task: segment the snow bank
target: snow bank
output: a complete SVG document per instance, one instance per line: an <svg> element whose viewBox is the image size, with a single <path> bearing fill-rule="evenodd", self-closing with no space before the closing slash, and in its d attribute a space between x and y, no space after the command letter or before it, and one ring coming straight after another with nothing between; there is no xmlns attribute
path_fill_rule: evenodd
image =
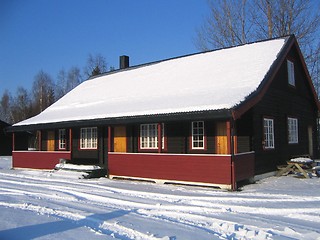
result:
<svg viewBox="0 0 320 240"><path fill-rule="evenodd" d="M94 165L79 165L63 163L58 163L60 164L56 164L55 169L71 170L76 171L81 171L85 172L90 171L101 169L102 169L101 167Z"/></svg>

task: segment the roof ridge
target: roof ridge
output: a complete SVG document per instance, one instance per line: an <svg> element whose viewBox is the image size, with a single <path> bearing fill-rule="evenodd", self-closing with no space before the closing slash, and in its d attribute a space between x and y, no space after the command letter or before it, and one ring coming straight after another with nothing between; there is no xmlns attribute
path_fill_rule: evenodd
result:
<svg viewBox="0 0 320 240"><path fill-rule="evenodd" d="M192 56L209 53L223 50L235 48L247 45L271 41L279 39L285 39L285 42L287 42L289 38L294 37L294 34L289 34L291 35L287 35L280 37L276 37L265 39L258 40L233 46L225 47L198 52L172 57L163 59L140 64L127 67L128 68L112 70L89 78L86 80L93 80L97 78L117 73L131 70L160 63L173 60Z"/></svg>

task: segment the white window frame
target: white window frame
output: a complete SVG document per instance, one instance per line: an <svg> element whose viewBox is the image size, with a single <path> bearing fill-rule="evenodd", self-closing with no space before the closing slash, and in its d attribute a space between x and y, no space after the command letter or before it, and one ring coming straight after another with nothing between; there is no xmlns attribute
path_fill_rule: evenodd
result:
<svg viewBox="0 0 320 240"><path fill-rule="evenodd" d="M59 145L58 145L60 150L62 150L66 149L66 129L59 129Z"/></svg>
<svg viewBox="0 0 320 240"><path fill-rule="evenodd" d="M288 78L288 82L291 86L295 86L295 81L294 66L294 62L293 62L289 60L287 60L287 64Z"/></svg>
<svg viewBox="0 0 320 240"><path fill-rule="evenodd" d="M80 149L97 149L98 142L98 138L97 127L92 127L88 128L81 128L80 131Z"/></svg>
<svg viewBox="0 0 320 240"><path fill-rule="evenodd" d="M158 123L153 123L151 124L140 124L140 149L158 149ZM164 149L164 125L162 122L162 149Z"/></svg>
<svg viewBox="0 0 320 240"><path fill-rule="evenodd" d="M191 128L192 134L192 149L205 149L205 130L204 121L193 121L192 124Z"/></svg>
<svg viewBox="0 0 320 240"><path fill-rule="evenodd" d="M274 119L269 118L265 118L263 119L264 137L264 149L273 149L275 148L274 137Z"/></svg>
<svg viewBox="0 0 320 240"><path fill-rule="evenodd" d="M291 144L297 144L299 142L298 135L298 120L299 119L295 118L288 117L288 143Z"/></svg>

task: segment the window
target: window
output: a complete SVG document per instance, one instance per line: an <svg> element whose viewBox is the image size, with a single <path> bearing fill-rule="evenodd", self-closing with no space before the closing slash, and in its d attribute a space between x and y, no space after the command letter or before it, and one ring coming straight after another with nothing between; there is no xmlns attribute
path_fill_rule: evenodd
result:
<svg viewBox="0 0 320 240"><path fill-rule="evenodd" d="M66 149L66 130L64 129L59 129L59 149Z"/></svg>
<svg viewBox="0 0 320 240"><path fill-rule="evenodd" d="M288 60L287 61L288 78L288 83L293 86L295 86L295 82L294 67L294 63L292 61Z"/></svg>
<svg viewBox="0 0 320 240"><path fill-rule="evenodd" d="M140 149L158 149L158 124L156 123L152 124L141 124L140 127ZM162 124L162 149L164 149L164 124Z"/></svg>
<svg viewBox="0 0 320 240"><path fill-rule="evenodd" d="M275 148L274 141L274 120L272 119L264 118L264 148L267 149L273 149Z"/></svg>
<svg viewBox="0 0 320 240"><path fill-rule="evenodd" d="M294 118L288 118L288 143L291 144L298 143L298 119Z"/></svg>
<svg viewBox="0 0 320 240"><path fill-rule="evenodd" d="M192 122L192 149L204 149L204 122L202 121L194 121L196 122Z"/></svg>
<svg viewBox="0 0 320 240"><path fill-rule="evenodd" d="M81 128L80 133L81 134L80 139L80 149L97 149L97 128Z"/></svg>

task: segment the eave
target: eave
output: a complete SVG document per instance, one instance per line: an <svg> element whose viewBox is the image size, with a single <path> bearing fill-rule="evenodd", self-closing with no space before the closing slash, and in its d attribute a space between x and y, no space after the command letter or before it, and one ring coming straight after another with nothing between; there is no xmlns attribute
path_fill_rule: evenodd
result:
<svg viewBox="0 0 320 240"><path fill-rule="evenodd" d="M95 119L58 122L38 124L13 126L6 129L9 132L22 132L39 130L52 129L68 128L77 127L100 126L104 126L117 125L147 123L158 122L181 121L206 120L211 120L228 119L232 118L232 111L229 109L220 109L218 110L212 110L189 112L182 112L163 114L149 115L131 116L112 118Z"/></svg>

